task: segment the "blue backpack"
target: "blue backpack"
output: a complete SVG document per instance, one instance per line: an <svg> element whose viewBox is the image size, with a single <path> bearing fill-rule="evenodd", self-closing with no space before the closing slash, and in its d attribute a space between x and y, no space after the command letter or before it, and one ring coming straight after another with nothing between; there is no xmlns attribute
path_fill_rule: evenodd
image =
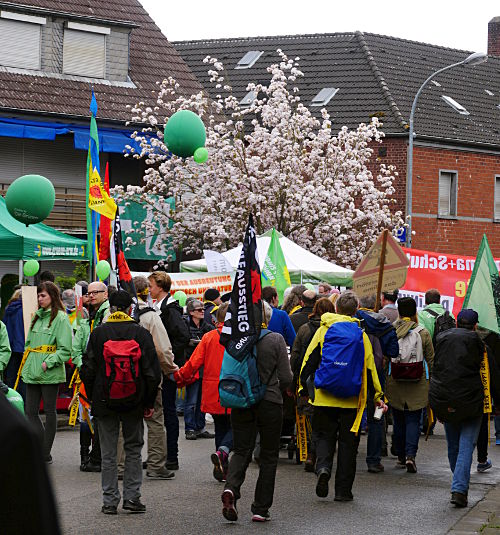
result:
<svg viewBox="0 0 500 535"><path fill-rule="evenodd" d="M384 315L368 310L363 310L361 309L356 312L355 317L361 320L361 326L367 334L371 334L377 337L380 343L383 355L384 355L390 358L396 358L399 354L399 348L397 335L394 327Z"/></svg>
<svg viewBox="0 0 500 535"><path fill-rule="evenodd" d="M237 360L226 351L224 352L219 381L219 396L221 405L226 408L248 408L254 405L263 399L267 388L267 384L263 384L258 372L257 363L256 344L245 354L241 360ZM260 340L272 331L266 329L262 329L258 340Z"/></svg>
<svg viewBox="0 0 500 535"><path fill-rule="evenodd" d="M361 390L362 376L365 354L363 340L363 332L356 322L336 322L328 329L325 335L322 351L321 363L315 374L315 387L325 390L338 397L343 398L358 396Z"/></svg>

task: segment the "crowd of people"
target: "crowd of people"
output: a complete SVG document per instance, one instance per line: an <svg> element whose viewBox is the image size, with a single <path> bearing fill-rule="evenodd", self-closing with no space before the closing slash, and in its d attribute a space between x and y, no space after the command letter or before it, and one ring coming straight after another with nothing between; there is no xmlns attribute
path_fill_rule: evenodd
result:
<svg viewBox="0 0 500 535"><path fill-rule="evenodd" d="M451 503L458 507L466 507L473 453L477 443L478 472L484 472L493 466L488 458L488 418L500 400L499 335L478 327L478 314L472 309L463 310L455 317L441 306L439 290L431 289L425 293L425 308L418 312L414 298L398 296L398 290L381 294L378 308L376 296L359 297L351 290L341 291L321 282L316 291L300 285L287 289L281 308L275 287L262 288L262 326L255 350L258 374L266 389L262 400L250 407L231 409L220 405L219 382L225 349L220 338L228 307L228 297L210 287L201 300L189 298L184 309L171 295L171 278L166 272L156 271L146 277L134 277L137 303L129 293L98 282L79 281L74 289L61 292L48 273L37 289L38 308L24 337L21 290L15 290L0 324L0 372L6 385L22 394L27 418L40 440L42 458L52 464L52 449L57 427L56 403L59 388L72 374L78 394L73 401L79 403L80 471L101 473L104 514L116 515L121 498L123 509L140 514L147 510L140 497L144 467L149 479L173 479L179 467L179 413L184 415L185 440L214 439L214 447L207 456L215 479L225 484L221 495L223 516L232 522L238 519L237 505L247 469L253 458L260 465L252 509L252 521L269 521L282 435L287 435L297 448L296 418L303 417L308 421L306 471L316 473L316 496L328 497L335 453L334 501L352 501L360 434L367 432L367 471L381 474L388 449L397 459L396 466L410 474L417 473L417 453L421 434L431 434L436 418L444 423L452 478ZM144 424L147 428L147 458L143 464ZM206 430L206 414L213 418L214 434ZM392 424L392 445L388 445L388 425ZM500 423L496 418L498 433L496 443L500 445ZM38 413L43 400L44 424ZM123 498L119 489L119 480L123 480Z"/></svg>

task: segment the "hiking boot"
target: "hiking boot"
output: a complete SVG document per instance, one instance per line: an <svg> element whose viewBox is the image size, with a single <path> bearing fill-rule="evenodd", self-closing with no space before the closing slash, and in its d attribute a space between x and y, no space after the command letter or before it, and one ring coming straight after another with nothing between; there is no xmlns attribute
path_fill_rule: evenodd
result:
<svg viewBox="0 0 500 535"><path fill-rule="evenodd" d="M457 507L462 508L467 507L468 503L467 494L462 493L458 492L452 492L451 494L451 498L450 503L454 504Z"/></svg>
<svg viewBox="0 0 500 535"><path fill-rule="evenodd" d="M353 501L353 496L351 492L347 492L349 493L336 493L334 499L334 501L342 502L346 502Z"/></svg>
<svg viewBox="0 0 500 535"><path fill-rule="evenodd" d="M215 438L215 434L208 432L210 431L204 430L206 431L198 432L196 433L196 437L202 439L211 439Z"/></svg>
<svg viewBox="0 0 500 535"><path fill-rule="evenodd" d="M395 467L399 469L406 469L406 460L407 459L399 457L397 461Z"/></svg>
<svg viewBox="0 0 500 535"><path fill-rule="evenodd" d="M222 513L225 519L233 522L238 520L238 515L235 502L234 493L229 489L227 489L222 492L221 498L223 505Z"/></svg>
<svg viewBox="0 0 500 535"><path fill-rule="evenodd" d="M149 479L160 480L164 480L171 479L175 478L175 472L167 470L164 466L157 471L148 471L147 470L146 475Z"/></svg>
<svg viewBox="0 0 500 535"><path fill-rule="evenodd" d="M414 457L407 457L405 465L406 465L406 469L408 473L416 473L417 471L417 469Z"/></svg>
<svg viewBox="0 0 500 535"><path fill-rule="evenodd" d="M90 461L90 456L88 452L87 453L81 454L81 458L80 471L83 471L83 467Z"/></svg>
<svg viewBox="0 0 500 535"><path fill-rule="evenodd" d="M380 463L373 465L368 465L368 472L371 473L377 473L384 472L384 466Z"/></svg>
<svg viewBox="0 0 500 535"><path fill-rule="evenodd" d="M123 503L123 509L126 510L130 511L132 513L145 513L146 511L146 506L141 502L139 498L135 500L124 500Z"/></svg>
<svg viewBox="0 0 500 535"><path fill-rule="evenodd" d="M491 460L487 459L486 462L477 464L477 472L483 473L492 467L492 463Z"/></svg>
<svg viewBox="0 0 500 535"><path fill-rule="evenodd" d="M85 472L95 472L93 473L101 472L101 465L93 462L92 461L88 461L84 466L80 466L80 471Z"/></svg>
<svg viewBox="0 0 500 535"><path fill-rule="evenodd" d="M267 512L260 514L254 513L252 516L252 521L255 522L264 522L269 521L271 520L269 511L265 511Z"/></svg>
<svg viewBox="0 0 500 535"><path fill-rule="evenodd" d="M218 451L215 453L211 454L211 461L213 465L213 476L217 481L222 482L224 479L224 470L222 464L222 451Z"/></svg>
<svg viewBox="0 0 500 535"><path fill-rule="evenodd" d="M186 430L185 436L186 440L196 440L198 437L197 432L193 430L188 430L187 432Z"/></svg>
<svg viewBox="0 0 500 535"><path fill-rule="evenodd" d="M103 505L101 510L102 512L102 513L110 515L117 515L117 506L111 505Z"/></svg>
<svg viewBox="0 0 500 535"><path fill-rule="evenodd" d="M328 485L330 477L330 473L328 469L323 468L318 472L316 490L316 495L319 497L324 498L328 496L329 489Z"/></svg>
<svg viewBox="0 0 500 535"><path fill-rule="evenodd" d="M169 470L179 470L179 465L178 460L174 461L168 461L167 459L165 466L166 469Z"/></svg>

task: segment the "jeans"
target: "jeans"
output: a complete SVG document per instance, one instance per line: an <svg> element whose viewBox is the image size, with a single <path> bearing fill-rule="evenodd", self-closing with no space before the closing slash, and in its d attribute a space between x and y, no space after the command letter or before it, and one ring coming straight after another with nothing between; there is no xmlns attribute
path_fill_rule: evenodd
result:
<svg viewBox="0 0 500 535"><path fill-rule="evenodd" d="M420 434L420 421L422 408L414 411L404 410L404 411L392 408L393 416L393 445L399 458L410 457L415 457L417 453Z"/></svg>
<svg viewBox="0 0 500 535"><path fill-rule="evenodd" d="M117 413L112 415L99 417L99 427L102 461L102 468L101 477L103 493L103 504L117 506L120 501L120 494L118 486L117 453L118 436L121 422L124 442L125 455L125 465L123 477L123 500L137 500L141 496L140 492L142 481L142 463L141 452L144 442L143 436L144 432L142 414Z"/></svg>
<svg viewBox="0 0 500 535"><path fill-rule="evenodd" d="M176 399L177 387L176 383L164 375L163 377L162 390L163 413L166 432L167 454L167 462L178 462L178 456L179 421L176 410Z"/></svg>
<svg viewBox="0 0 500 535"><path fill-rule="evenodd" d="M194 431L198 432L203 431L205 424L205 414L201 410L202 380L199 379L190 385L186 386L186 393L184 409L184 413L185 431Z"/></svg>
<svg viewBox="0 0 500 535"><path fill-rule="evenodd" d="M478 463L486 463L488 459L488 435L489 419L488 414L483 414L482 420L477 440L477 455Z"/></svg>
<svg viewBox="0 0 500 535"><path fill-rule="evenodd" d="M231 413L231 421L234 442L232 455L230 459L225 489L232 490L237 501L240 497L240 489L245 479L246 471L251 460L257 432L260 434L260 457L259 474L255 489L254 500L251 507L252 514L265 514L273 504L273 499L280 444L280 435L282 419L282 406L276 403L263 400L256 405L247 409L233 409Z"/></svg>
<svg viewBox="0 0 500 535"><path fill-rule="evenodd" d="M384 416L379 420L377 420L373 417L375 409L373 398L368 400L366 412L367 412L368 431L367 442L367 449L366 462L368 466L377 465L381 463L381 455L385 430L385 420Z"/></svg>
<svg viewBox="0 0 500 535"><path fill-rule="evenodd" d="M444 424L448 448L448 456L450 467L453 473L453 478L451 488L451 492L457 492L467 494L469 486L470 476L470 471L474 450L481 425L482 416L474 419L454 424L445 422Z"/></svg>
<svg viewBox="0 0 500 535"><path fill-rule="evenodd" d="M335 477L335 495L350 496L356 472L356 459L360 437L350 431L356 417L356 409L348 409L344 408L315 406L312 424L316 448L316 473L323 469L327 469L331 474L333 463L333 459L338 441L337 465Z"/></svg>
<svg viewBox="0 0 500 535"><path fill-rule="evenodd" d="M211 414L214 420L215 436L215 444L216 450L222 449L227 453L231 452L233 448L233 437L231 425L230 415L226 414Z"/></svg>
<svg viewBox="0 0 500 535"><path fill-rule="evenodd" d="M11 357L9 361L7 366L4 371L4 381L8 387L13 388L15 384L17 376L21 361L22 361L23 353L16 352L12 352ZM25 384L22 379L20 379L17 390L22 397L25 404L26 404L26 388Z"/></svg>
<svg viewBox="0 0 500 535"><path fill-rule="evenodd" d="M35 427L43 443L43 454L45 459L49 459L57 427L57 420L56 407L58 388L59 384L26 384L26 405L25 409L27 418ZM42 423L39 414L40 402L43 399L45 417L45 427Z"/></svg>
<svg viewBox="0 0 500 535"><path fill-rule="evenodd" d="M500 416L494 416L495 433L496 439L500 439Z"/></svg>

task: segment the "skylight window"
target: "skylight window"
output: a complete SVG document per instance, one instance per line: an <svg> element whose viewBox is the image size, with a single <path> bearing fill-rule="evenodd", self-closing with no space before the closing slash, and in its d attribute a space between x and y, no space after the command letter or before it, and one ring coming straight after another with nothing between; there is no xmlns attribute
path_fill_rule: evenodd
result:
<svg viewBox="0 0 500 535"><path fill-rule="evenodd" d="M252 67L260 57L263 53L263 51L248 51L238 63L235 67L235 69L247 69Z"/></svg>
<svg viewBox="0 0 500 535"><path fill-rule="evenodd" d="M311 100L311 106L325 106L332 99L334 95L338 92L339 88L324 88Z"/></svg>
<svg viewBox="0 0 500 535"><path fill-rule="evenodd" d="M255 91L249 91L245 96L240 102L240 105L244 106L248 106L252 104L253 102L257 97Z"/></svg>
<svg viewBox="0 0 500 535"><path fill-rule="evenodd" d="M441 87L441 84L435 80L432 80L432 83L437 87Z"/></svg>
<svg viewBox="0 0 500 535"><path fill-rule="evenodd" d="M493 96L494 96L494 93L491 91L487 89L485 89L485 91L488 95Z"/></svg>
<svg viewBox="0 0 500 535"><path fill-rule="evenodd" d="M449 105L459 113L463 115L469 115L470 113L460 104L452 98L448 96L444 95L442 95L442 99Z"/></svg>

